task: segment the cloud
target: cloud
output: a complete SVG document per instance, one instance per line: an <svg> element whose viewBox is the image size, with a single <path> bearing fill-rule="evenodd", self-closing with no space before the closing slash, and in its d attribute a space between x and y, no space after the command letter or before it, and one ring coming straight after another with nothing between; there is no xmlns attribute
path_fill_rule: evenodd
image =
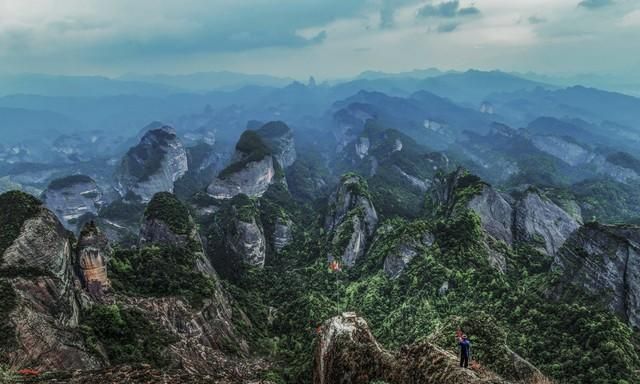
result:
<svg viewBox="0 0 640 384"><path fill-rule="evenodd" d="M452 0L450 1L445 1L436 5L428 4L419 9L417 15L424 18L434 17L445 18L454 18L460 16L471 16L478 15L481 13L479 9L474 6L460 8L460 4L458 0Z"/></svg>
<svg viewBox="0 0 640 384"><path fill-rule="evenodd" d="M458 13L459 7L459 1L454 0L452 1L447 1L440 3L436 5L428 4L421 8L418 12L418 16L423 17L436 17L451 18L455 17Z"/></svg>
<svg viewBox="0 0 640 384"><path fill-rule="evenodd" d="M527 20L529 23L533 25L538 24L546 23L548 21L545 18L533 15L534 16L530 16Z"/></svg>
<svg viewBox="0 0 640 384"><path fill-rule="evenodd" d="M580 7L581 7L593 10L593 9L597 9L609 6L614 5L614 1L612 0L583 0L578 3L579 8Z"/></svg>
<svg viewBox="0 0 640 384"><path fill-rule="evenodd" d="M467 16L476 15L480 14L480 10L474 6L469 6L471 7L460 8L458 12L458 15L463 16Z"/></svg>
<svg viewBox="0 0 640 384"><path fill-rule="evenodd" d="M380 28L384 29L393 27L394 23L394 16L395 10L391 0L384 0L382 6L380 10Z"/></svg>
<svg viewBox="0 0 640 384"><path fill-rule="evenodd" d="M449 33L454 31L458 28L459 24L460 23L453 22L449 23L446 23L438 25L437 30L438 33Z"/></svg>

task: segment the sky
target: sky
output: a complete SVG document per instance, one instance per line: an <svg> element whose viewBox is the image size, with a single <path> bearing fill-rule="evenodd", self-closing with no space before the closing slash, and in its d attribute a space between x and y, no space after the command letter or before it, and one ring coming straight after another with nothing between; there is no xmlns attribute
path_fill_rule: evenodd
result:
<svg viewBox="0 0 640 384"><path fill-rule="evenodd" d="M473 68L569 75L583 73L613 74L620 77L640 77L640 0L184 0L0 0L0 74L35 73L119 76L128 73L185 73L226 70L302 78L313 75L320 79L333 79L351 76L366 70L397 72L430 67L458 70Z"/></svg>

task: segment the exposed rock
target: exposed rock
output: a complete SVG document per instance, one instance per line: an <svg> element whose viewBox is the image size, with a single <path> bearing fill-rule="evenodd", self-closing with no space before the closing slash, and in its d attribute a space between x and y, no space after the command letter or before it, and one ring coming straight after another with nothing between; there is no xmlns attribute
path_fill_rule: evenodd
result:
<svg viewBox="0 0 640 384"><path fill-rule="evenodd" d="M374 233L378 220L377 214L369 196L366 181L356 174L348 174L343 176L337 191L331 196L329 212L325 220L325 228L330 234L330 240L333 249L328 256L329 260L336 258L340 259L347 267L353 266L360 257L364 254L369 237Z"/></svg>
<svg viewBox="0 0 640 384"><path fill-rule="evenodd" d="M356 153L360 159L362 159L368 155L370 144L369 138L365 137L360 137L355 143L355 149Z"/></svg>
<svg viewBox="0 0 640 384"><path fill-rule="evenodd" d="M103 195L95 181L88 176L80 175L74 175L52 181L42 195L42 199L44 203L49 209L53 211L66 228L73 231L79 230L78 225L78 220L84 215L97 215L99 208L103 202Z"/></svg>
<svg viewBox="0 0 640 384"><path fill-rule="evenodd" d="M236 145L236 150L231 164L220 173L207 188L207 193L213 197L219 199L230 199L237 195L242 194L253 197L262 196L268 188L276 179L276 167L278 164L274 160L271 150L267 145L255 131L245 131Z"/></svg>
<svg viewBox="0 0 640 384"><path fill-rule="evenodd" d="M490 372L460 369L455 355L427 342L405 347L398 351L387 351L376 341L365 320L352 313L345 313L328 320L322 325L316 346L313 384L330 384L334 383L355 384L368 384L375 381L381 381L392 384L406 384L410 383L435 384L508 383Z"/></svg>
<svg viewBox="0 0 640 384"><path fill-rule="evenodd" d="M555 255L560 249L568 237L579 228L580 223L550 200L533 191L528 191L516 202L514 210L514 226L513 228L514 240L531 243L538 246L540 250L545 252L549 255Z"/></svg>
<svg viewBox="0 0 640 384"><path fill-rule="evenodd" d="M430 232L426 231L420 236L412 236L412 238L406 240L402 240L394 247L392 252L385 257L383 268L386 275L391 278L396 278L401 275L408 265L419 253L423 248L432 246L435 241L434 235Z"/></svg>
<svg viewBox="0 0 640 384"><path fill-rule="evenodd" d="M84 226L79 237L77 247L77 253L79 270L79 274L85 288L91 294L95 296L102 296L111 286L107 271L107 264L112 252L107 238L105 234L101 232L94 222L90 222Z"/></svg>
<svg viewBox="0 0 640 384"><path fill-rule="evenodd" d="M540 150L560 159L568 164L572 166L582 165L591 161L596 156L591 151L578 144L556 136L533 136L532 141L533 145Z"/></svg>
<svg viewBox="0 0 640 384"><path fill-rule="evenodd" d="M273 237L273 242L275 250L278 252L282 251L287 245L289 245L293 238L292 230L293 228L293 223L290 219L278 217L276 220Z"/></svg>
<svg viewBox="0 0 640 384"><path fill-rule="evenodd" d="M553 268L562 273L562 282L555 294L570 294L577 287L587 293L602 299L605 304L633 327L640 327L640 227L634 226L613 226L591 223L584 226L571 235L554 260Z"/></svg>
<svg viewBox="0 0 640 384"><path fill-rule="evenodd" d="M482 193L473 197L468 203L468 207L480 216L483 228L488 233L496 239L501 240L510 245L513 241L513 237L511 228L513 219L513 210L511 206L502 195L487 185L482 189Z"/></svg>
<svg viewBox="0 0 640 384"><path fill-rule="evenodd" d="M126 196L130 192L140 197L143 202L148 202L157 192L173 192L174 183L188 171L188 162L187 153L183 144L171 127L163 126L149 130L142 138L138 145L130 149L124 157L116 174L116 188L122 197Z"/></svg>
<svg viewBox="0 0 640 384"><path fill-rule="evenodd" d="M243 262L252 266L264 267L266 251L266 243L263 230L254 217L249 223L238 219L235 223L235 236L228 238L228 244L232 252L240 256Z"/></svg>
<svg viewBox="0 0 640 384"><path fill-rule="evenodd" d="M15 342L9 342L1 347L3 351L1 358L11 368L19 368L28 367L45 370L76 369L88 369L99 368L101 363L88 352L78 329L79 307L75 292L76 282L72 269L72 261L70 235L51 211L41 208L38 214L24 222L18 237L6 250L0 259L0 268L3 272L0 282L8 283L15 293L16 304L8 317L9 326L15 330Z"/></svg>
<svg viewBox="0 0 640 384"><path fill-rule="evenodd" d="M282 169L284 169L292 165L295 161L297 157L293 134L292 130L284 123L280 121L276 121L265 124L255 132L263 139L265 144L269 147L276 160Z"/></svg>
<svg viewBox="0 0 640 384"><path fill-rule="evenodd" d="M201 238L196 225L186 206L179 201L173 194L162 192L155 195L147 207L139 235L139 243L141 247L153 245L169 246L179 248L189 248L195 252L196 260L195 269L201 272L213 276L217 276L204 250Z"/></svg>
<svg viewBox="0 0 640 384"><path fill-rule="evenodd" d="M640 175L636 170L617 164L612 159L610 162L611 156L607 157L568 139L563 137L551 136L533 136L532 142L536 148L557 158L574 167L581 166L587 166L593 169L596 173L606 175L619 182L624 183L640 180ZM631 158L631 156L625 153L617 153L618 156L622 155Z"/></svg>

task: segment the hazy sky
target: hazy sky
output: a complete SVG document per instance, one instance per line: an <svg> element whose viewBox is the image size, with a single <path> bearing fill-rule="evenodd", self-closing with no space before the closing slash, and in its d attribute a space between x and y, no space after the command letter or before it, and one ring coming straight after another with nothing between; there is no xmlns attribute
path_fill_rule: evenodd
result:
<svg viewBox="0 0 640 384"><path fill-rule="evenodd" d="M217 70L228 70L303 78L311 74L322 78L347 76L369 69L396 71L433 67L448 69L480 68L555 73L593 72L629 75L640 73L640 0L336 0L0 0L0 73L39 72L46 73L118 75L129 72L154 73L180 73Z"/></svg>

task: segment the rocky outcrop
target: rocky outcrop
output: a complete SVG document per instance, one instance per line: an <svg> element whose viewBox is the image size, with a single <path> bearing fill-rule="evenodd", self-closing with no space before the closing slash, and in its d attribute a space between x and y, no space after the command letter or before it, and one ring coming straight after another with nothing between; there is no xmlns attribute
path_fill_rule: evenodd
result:
<svg viewBox="0 0 640 384"><path fill-rule="evenodd" d="M329 205L329 212L325 220L325 228L330 236L331 249L328 256L329 260L339 259L347 267L352 267L365 252L369 238L373 235L378 221L378 216L370 198L366 181L360 176L353 174L348 174L343 176L337 190L331 197Z"/></svg>
<svg viewBox="0 0 640 384"><path fill-rule="evenodd" d="M383 270L389 278L396 278L401 275L415 257L421 254L435 243L435 236L430 230L426 222L419 220L410 223L400 222L386 223L378 228L376 235L371 245L369 252L375 258L378 253L382 252L382 257L384 257Z"/></svg>
<svg viewBox="0 0 640 384"><path fill-rule="evenodd" d="M155 193L166 191L173 192L175 182L188 171L188 159L185 147L172 128L168 126L154 127L142 137L139 144L129 150L122 160L119 168L116 173L116 188L122 197L132 193L140 197L143 202L149 202Z"/></svg>
<svg viewBox="0 0 640 384"><path fill-rule="evenodd" d="M55 213L58 218L68 230L77 232L80 228L78 228L78 222L81 217L85 215L89 215L96 216L100 207L103 202L103 195L95 181L88 176L80 175L73 175L52 181L42 195L42 199L44 203L49 209Z"/></svg>
<svg viewBox="0 0 640 384"><path fill-rule="evenodd" d="M456 172L436 178L431 190L432 214L450 217L462 209L470 209L479 216L482 225L485 232L495 239L503 241L510 246L515 242L524 242L537 246L541 251L553 256L560 248L569 235L579 228L582 219L573 216L565 211L537 190L529 189L523 192L518 192L513 196L498 192L489 185L480 180L477 176L471 175L459 168Z"/></svg>
<svg viewBox="0 0 640 384"><path fill-rule="evenodd" d="M201 237L198 232L196 224L187 207L172 194L167 192L162 192L155 195L149 203L145 212L139 235L139 243L140 247L155 245L179 248L188 248L195 253L195 270L215 277L216 274L205 252Z"/></svg>
<svg viewBox="0 0 640 384"><path fill-rule="evenodd" d="M290 166L294 163L297 157L293 133L291 129L284 123L280 121L274 121L266 124L259 128L256 132L262 139L267 146L268 146L276 160L282 169L288 168Z"/></svg>
<svg viewBox="0 0 640 384"><path fill-rule="evenodd" d="M79 369L91 369L100 367L101 363L87 351L78 328L79 314L79 305L75 288L77 284L73 271L73 259L70 235L51 211L41 207L37 213L22 224L19 235L0 257L0 283L11 292L14 302L6 316L7 326L11 331L11 336L2 342L2 353L0 359L11 368L20 368L27 367L44 370ZM0 223L3 228L8 227L7 223Z"/></svg>
<svg viewBox="0 0 640 384"><path fill-rule="evenodd" d="M477 214L479 215L482 225L486 232L498 240L502 240L507 244L511 245L513 241L512 229L513 213L513 209L504 196L486 184L482 189L482 192L472 197L467 206Z"/></svg>
<svg viewBox="0 0 640 384"><path fill-rule="evenodd" d="M274 229L273 238L273 243L276 253L282 251L285 247L289 245L293 239L293 222L287 217L278 217L276 220Z"/></svg>
<svg viewBox="0 0 640 384"><path fill-rule="evenodd" d="M355 149L356 153L360 159L362 159L368 155L369 150L370 146L370 142L369 138L365 137L360 137L355 143Z"/></svg>
<svg viewBox="0 0 640 384"><path fill-rule="evenodd" d="M235 228L234 235L227 239L227 243L230 249L234 254L238 255L241 260L248 265L260 267L264 266L266 251L266 243L263 229L254 216L250 221L238 220L234 222Z"/></svg>
<svg viewBox="0 0 640 384"><path fill-rule="evenodd" d="M207 193L211 196L218 199L230 199L237 195L242 194L253 197L262 196L268 188L276 179L276 167L280 165L275 161L271 150L259 135L254 131L245 131L236 145L236 151L233 157L232 162L228 167L221 171L211 184L207 187Z"/></svg>
<svg viewBox="0 0 640 384"><path fill-rule="evenodd" d="M435 241L434 235L427 231L419 240L419 244L414 241L397 245L393 252L385 258L383 268L386 275L391 278L397 278L403 272L414 257L418 255L421 247L431 247Z"/></svg>
<svg viewBox="0 0 640 384"><path fill-rule="evenodd" d="M561 137L546 135L534 136L531 140L534 146L538 149L553 156L574 167L582 167L586 166L592 169L599 174L608 176L619 182L624 183L640 180L640 173L635 169L618 164L609 156L605 156L565 137ZM628 158L633 157L625 153L617 153Z"/></svg>
<svg viewBox="0 0 640 384"><path fill-rule="evenodd" d="M540 195L538 192L530 190L525 192L523 196L516 202L514 209L514 220L513 229L514 239L518 241L530 243L536 246L549 255L555 255L560 249L568 237L579 228L580 223L574 218L555 204L550 200Z"/></svg>
<svg viewBox="0 0 640 384"><path fill-rule="evenodd" d="M590 295L600 298L610 310L617 314L633 327L640 327L640 227L634 226L612 226L589 223L570 236L554 260L553 268L561 273L561 283L556 291L556 295L572 295L576 287Z"/></svg>
<svg viewBox="0 0 640 384"><path fill-rule="evenodd" d="M84 226L80 234L77 245L77 253L78 271L84 287L91 295L99 297L109 290L111 286L107 271L107 264L112 252L109 242L105 234L97 227L93 221Z"/></svg>
<svg viewBox="0 0 640 384"><path fill-rule="evenodd" d="M378 381L394 384L434 384L509 383L491 372L460 369L455 355L428 342L404 347L399 351L387 351L376 341L365 320L352 313L344 313L325 322L320 328L314 355L314 369L313 384L322 384L340 383L349 384L367 384Z"/></svg>

